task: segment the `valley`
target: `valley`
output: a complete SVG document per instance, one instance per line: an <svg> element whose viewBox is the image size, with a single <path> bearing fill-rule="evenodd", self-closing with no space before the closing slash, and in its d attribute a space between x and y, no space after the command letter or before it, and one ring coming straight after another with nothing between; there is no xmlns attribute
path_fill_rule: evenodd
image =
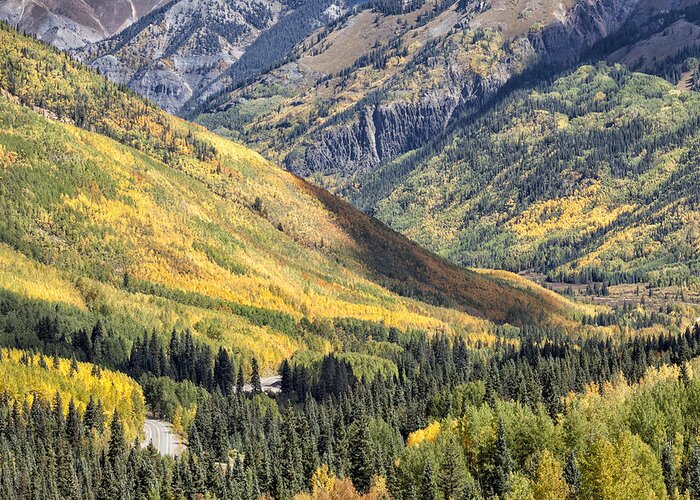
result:
<svg viewBox="0 0 700 500"><path fill-rule="evenodd" d="M0 99L0 498L92 500L223 500L700 499L700 289L697 177L700 118L700 8L695 0L516 0L500 1L174 0L167 3L0 2Z"/></svg>

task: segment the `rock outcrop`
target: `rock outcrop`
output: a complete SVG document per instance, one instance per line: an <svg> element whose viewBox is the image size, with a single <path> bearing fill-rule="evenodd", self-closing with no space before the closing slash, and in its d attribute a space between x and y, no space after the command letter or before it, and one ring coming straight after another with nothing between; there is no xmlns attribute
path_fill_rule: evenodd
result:
<svg viewBox="0 0 700 500"><path fill-rule="evenodd" d="M369 104L359 103L353 112L314 133L287 158L287 167L300 175L307 176L317 173L342 177L350 177L357 172L374 168L428 142L444 131L454 118L469 108L487 101L518 72L534 63L563 67L576 61L584 51L603 38L617 30L633 13L641 0L581 0L567 13L551 24L538 30L533 29L509 42L504 55L491 68L485 77L460 65L446 53L439 53L426 63L440 67L450 76L444 79L444 86L438 93L432 90L421 93L417 100L405 101L393 101L388 98ZM401 92L401 88L397 86L390 89Z"/></svg>
<svg viewBox="0 0 700 500"><path fill-rule="evenodd" d="M91 43L97 42L118 32L147 14L165 0L0 0L0 19L18 27L20 31L37 36L41 40L64 50L79 48Z"/></svg>

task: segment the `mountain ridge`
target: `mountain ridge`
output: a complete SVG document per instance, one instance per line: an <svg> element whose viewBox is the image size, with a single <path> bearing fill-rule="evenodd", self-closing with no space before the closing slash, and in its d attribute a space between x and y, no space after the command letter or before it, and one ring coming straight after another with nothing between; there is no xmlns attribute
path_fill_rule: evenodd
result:
<svg viewBox="0 0 700 500"><path fill-rule="evenodd" d="M71 316L96 318L106 313L109 323L123 335L136 336L141 328L153 329L189 328L205 341L230 347L240 356L256 355L267 368L299 349L321 349L328 341L298 331L301 318L330 322L345 317L410 330L444 329L458 334L488 337L495 323L539 323L572 325L581 308L542 288L523 288L514 277L495 277L456 268L324 191L276 167L248 149L166 114L131 92L125 92L56 51L2 28L0 84L21 106L1 97L0 156L7 162L2 172L3 212L8 215L0 228L6 262L37 262L39 271L20 278L15 267L8 264L3 288L13 296L37 289L37 277L50 271L68 297L74 297ZM57 121L28 110L34 106L50 111ZM35 195L27 199L22 193L31 187Z"/></svg>

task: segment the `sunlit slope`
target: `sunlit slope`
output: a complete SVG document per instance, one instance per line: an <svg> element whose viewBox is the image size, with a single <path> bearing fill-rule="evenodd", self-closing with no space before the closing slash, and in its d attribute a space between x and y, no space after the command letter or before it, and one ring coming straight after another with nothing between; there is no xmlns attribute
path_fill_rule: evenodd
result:
<svg viewBox="0 0 700 500"><path fill-rule="evenodd" d="M69 359L45 357L24 351L12 349L0 349L0 392L18 403L20 408L25 401L31 405L33 399L39 397L45 401L56 402L56 394L60 396L64 412L68 412L68 407L71 400L79 414L83 414L91 398L101 403L105 416L105 423L108 424L115 410L119 412L128 436L132 439L141 433L145 415L145 402L141 388L136 381L122 373L101 369L89 363L75 363L74 367Z"/></svg>
<svg viewBox="0 0 700 500"><path fill-rule="evenodd" d="M341 201L269 163L254 152L169 115L84 69L56 51L4 28L0 32L0 136L0 201L3 217L0 223L0 275L4 289L35 299L60 301L96 314L103 310L128 316L133 322L152 328L187 327L213 341L261 356L269 365L305 346L294 334L294 323L300 319L350 317L383 322L403 329L420 328L482 333L488 329L484 319L498 322L561 321L571 306L536 289L520 291L504 282L451 266ZM51 293L42 282L42 276L52 276L66 287L66 293Z"/></svg>

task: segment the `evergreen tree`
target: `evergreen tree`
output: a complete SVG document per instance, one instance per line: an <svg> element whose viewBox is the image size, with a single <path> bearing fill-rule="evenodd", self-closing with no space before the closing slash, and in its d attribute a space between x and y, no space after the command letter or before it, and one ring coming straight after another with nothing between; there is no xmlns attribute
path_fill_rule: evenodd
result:
<svg viewBox="0 0 700 500"><path fill-rule="evenodd" d="M82 435L82 423L74 402L72 397L69 403L67 416L66 419L66 435L69 442L73 447L77 447L79 445Z"/></svg>
<svg viewBox="0 0 700 500"><path fill-rule="evenodd" d="M581 472L578 465L575 453L571 450L567 456L567 460L563 472L564 478L569 486L571 498L578 498L581 482Z"/></svg>
<svg viewBox="0 0 700 500"><path fill-rule="evenodd" d="M256 358L253 357L251 371L252 369L251 378L251 384L252 390L254 394L258 394L262 392L262 388L261 383L258 363Z"/></svg>
<svg viewBox="0 0 700 500"><path fill-rule="evenodd" d="M214 380L216 385L221 389L222 393L227 394L232 388L234 384L234 368L227 351L220 346L214 365Z"/></svg>
<svg viewBox="0 0 700 500"><path fill-rule="evenodd" d="M98 362L103 359L103 345L105 337L106 337L104 327L101 320L98 320L93 328L91 335L91 339L92 351L90 359Z"/></svg>
<svg viewBox="0 0 700 500"><path fill-rule="evenodd" d="M676 471L674 454L671 442L667 442L663 448L661 458L664 480L669 497L673 498L676 487Z"/></svg>
<svg viewBox="0 0 700 500"><path fill-rule="evenodd" d="M456 499L461 498L465 488L468 472L465 464L462 450L454 438L450 438L447 442L440 463L438 476L439 482L438 486L445 499Z"/></svg>
<svg viewBox="0 0 700 500"><path fill-rule="evenodd" d="M109 463L113 466L120 463L124 457L127 449L127 444L125 438L123 425L117 409L115 409L110 426L110 434L108 454Z"/></svg>
<svg viewBox="0 0 700 500"><path fill-rule="evenodd" d="M58 438L58 451L56 455L57 463L57 472L56 474L58 491L62 499L69 500L78 500L80 497L79 493L78 480L73 461L73 455L70 450L67 443L64 438Z"/></svg>
<svg viewBox="0 0 700 500"><path fill-rule="evenodd" d="M349 472L353 483L359 492L364 493L368 491L370 487L373 467L372 460L372 451L369 433L369 420L363 413L353 424L351 428L349 442L349 461L350 468Z"/></svg>
<svg viewBox="0 0 700 500"><path fill-rule="evenodd" d="M700 446L694 441L689 448L686 478L686 482L688 489L688 493L691 500L700 500Z"/></svg>
<svg viewBox="0 0 700 500"><path fill-rule="evenodd" d="M493 489L494 493L502 497L510 491L510 482L512 470L512 461L505 437L505 432L503 420L499 419L494 459L494 468Z"/></svg>
<svg viewBox="0 0 700 500"><path fill-rule="evenodd" d="M438 496L437 491L437 485L430 458L426 462L421 480L420 495L421 500L437 500Z"/></svg>
<svg viewBox="0 0 700 500"><path fill-rule="evenodd" d="M281 390L283 394L290 394L293 389L292 371L289 362L285 359L282 363L280 370L281 380Z"/></svg>
<svg viewBox="0 0 700 500"><path fill-rule="evenodd" d="M243 369L242 365L241 365L238 372L236 384L236 390L239 395L242 395L243 393L245 382Z"/></svg>

